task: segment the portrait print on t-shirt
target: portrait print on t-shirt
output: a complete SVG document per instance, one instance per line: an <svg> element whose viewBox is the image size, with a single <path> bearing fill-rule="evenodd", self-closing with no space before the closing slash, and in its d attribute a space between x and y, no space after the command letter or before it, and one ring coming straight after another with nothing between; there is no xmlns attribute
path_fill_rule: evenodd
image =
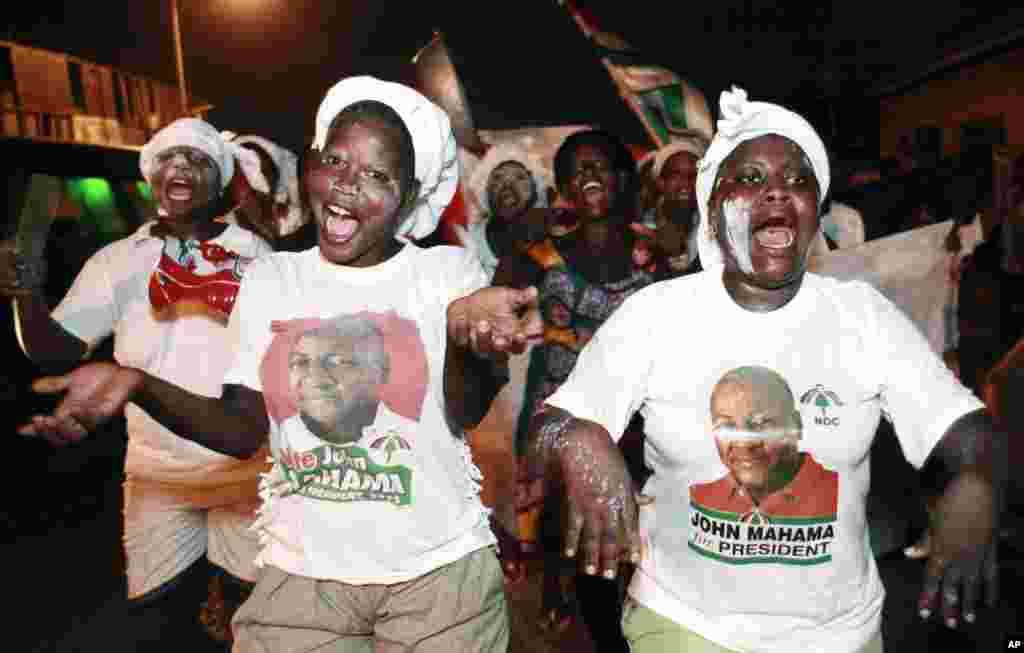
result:
<svg viewBox="0 0 1024 653"><path fill-rule="evenodd" d="M724 476L712 482L693 484L690 489L690 548L701 555L729 564L776 563L801 565L825 563L831 560L831 548L836 538L836 519L838 508L838 474L817 462L810 453L800 449L803 426L796 400L786 380L775 371L764 367L749 366L730 370L718 381L711 393L709 424L722 463L727 470Z"/></svg>
<svg viewBox="0 0 1024 653"><path fill-rule="evenodd" d="M360 312L325 318L305 319L271 323L275 335L263 360L260 371L268 412L278 433L280 446L275 460L291 487L285 492L328 501L378 501L404 506L412 502L413 472L411 461L428 381L428 366L424 347L416 324L393 313Z"/></svg>

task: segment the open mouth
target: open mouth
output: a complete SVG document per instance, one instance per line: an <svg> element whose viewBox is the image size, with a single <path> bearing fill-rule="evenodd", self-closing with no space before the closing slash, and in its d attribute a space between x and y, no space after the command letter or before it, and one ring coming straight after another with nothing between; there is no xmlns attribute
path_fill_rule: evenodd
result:
<svg viewBox="0 0 1024 653"><path fill-rule="evenodd" d="M519 202L519 195L513 190L506 190L499 193L497 197L498 206L502 208L512 208L518 206Z"/></svg>
<svg viewBox="0 0 1024 653"><path fill-rule="evenodd" d="M757 227L753 234L754 240L764 249L780 251L789 248L795 243L796 237L795 229L791 226L789 222L783 219L769 219Z"/></svg>
<svg viewBox="0 0 1024 653"><path fill-rule="evenodd" d="M335 244L344 244L352 239L360 227L360 221L352 212L341 206L333 204L324 204L325 219L324 228L326 237Z"/></svg>
<svg viewBox="0 0 1024 653"><path fill-rule="evenodd" d="M585 194L592 192L600 192L604 190L604 186L601 182L596 180L592 180L585 183L581 186L581 191Z"/></svg>
<svg viewBox="0 0 1024 653"><path fill-rule="evenodd" d="M172 178L165 184L165 194L168 199L179 202L183 202L190 201L194 194L194 185L191 180L183 178Z"/></svg>

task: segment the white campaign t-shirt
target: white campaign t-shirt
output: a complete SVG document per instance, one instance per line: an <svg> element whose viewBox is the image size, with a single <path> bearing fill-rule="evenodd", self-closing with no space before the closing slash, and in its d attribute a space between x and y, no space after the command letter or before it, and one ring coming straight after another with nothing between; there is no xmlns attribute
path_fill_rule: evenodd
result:
<svg viewBox="0 0 1024 653"><path fill-rule="evenodd" d="M368 268L344 267L324 261L317 247L300 253L277 253L256 263L248 272L230 322L241 344L235 367L226 375L225 384L240 384L263 393L271 424L272 471L265 479L259 528L264 546L259 560L295 575L359 584L404 582L494 543L486 509L479 499L480 477L461 434L453 434L446 420L443 371L447 341L446 309L449 303L488 284L477 258L462 248L444 246L422 249L409 243L389 260Z"/></svg>
<svg viewBox="0 0 1024 653"><path fill-rule="evenodd" d="M256 537L247 530L253 521L258 474L266 468L265 453L244 462L213 451L171 433L134 404L125 407L128 437L125 491L125 540L129 597L140 596L176 576L207 551L211 560L236 576L252 580L255 576ZM132 234L103 248L88 260L52 316L62 327L92 347L113 333L114 355L119 364L134 367L202 396L220 396L224 374L233 359L233 343L223 317L196 304L181 304L156 312L150 302L149 283L164 250L165 240L150 236L151 221ZM203 259L192 264L206 274L213 268L229 266L240 272L253 260L272 251L269 245L254 233L230 223L224 231L210 242L239 255L238 260L215 264Z"/></svg>
<svg viewBox="0 0 1024 653"><path fill-rule="evenodd" d="M645 461L654 472L643 491L655 499L639 516L646 553L629 590L636 601L714 642L740 652L856 652L879 628L884 592L869 545L864 505L869 485L869 448L881 415L891 418L908 461L919 468L953 420L983 405L955 379L910 321L875 289L862 282L842 282L808 273L796 297L783 308L767 313L748 312L732 301L721 280L722 268L653 285L636 293L603 325L581 355L568 380L548 402L601 425L618 439L635 409L646 419ZM766 367L786 381L803 426L798 448L804 453L799 471L786 487L754 505L723 464L711 431L710 394L725 373L746 366Z"/></svg>

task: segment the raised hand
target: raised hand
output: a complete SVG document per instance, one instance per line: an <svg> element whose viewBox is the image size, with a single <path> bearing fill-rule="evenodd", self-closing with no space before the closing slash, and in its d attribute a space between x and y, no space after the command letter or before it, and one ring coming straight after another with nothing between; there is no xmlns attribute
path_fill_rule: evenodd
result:
<svg viewBox="0 0 1024 653"><path fill-rule="evenodd" d="M52 416L35 415L31 422L17 429L20 434L43 437L57 447L81 440L90 431L120 412L141 384L144 378L141 371L108 363L88 363L65 375L38 379L33 384L34 391L45 394L66 393Z"/></svg>
<svg viewBox="0 0 1024 653"><path fill-rule="evenodd" d="M475 353L484 356L522 353L530 339L541 337L543 331L543 322L538 310L537 290L532 287L520 290L502 287L487 287L452 302L448 308L448 333L457 345L470 348Z"/></svg>
<svg viewBox="0 0 1024 653"><path fill-rule="evenodd" d="M949 628L957 627L961 618L968 623L974 623L983 592L986 606L993 607L998 599L998 570L995 503L991 486L987 481L967 474L954 480L930 511L928 560L923 590L919 598L919 615L926 619L938 613Z"/></svg>

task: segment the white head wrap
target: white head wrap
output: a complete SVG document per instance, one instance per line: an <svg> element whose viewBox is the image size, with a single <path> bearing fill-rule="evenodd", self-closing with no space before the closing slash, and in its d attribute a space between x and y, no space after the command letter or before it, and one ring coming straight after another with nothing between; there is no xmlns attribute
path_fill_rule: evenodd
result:
<svg viewBox="0 0 1024 653"><path fill-rule="evenodd" d="M341 80L329 90L321 103L316 115L313 148L321 151L326 145L327 135L332 122L348 106L361 101L378 101L394 109L404 122L412 137L415 154L415 178L421 183L416 203L396 234L399 240L424 238L435 230L445 209L450 203L458 185L459 168L456 156L456 144L448 115L439 107L415 90L405 85L380 80L370 76L357 76Z"/></svg>
<svg viewBox="0 0 1024 653"><path fill-rule="evenodd" d="M275 202L288 205L288 216L280 221L281 235L288 235L304 224L306 216L302 206L299 183L298 157L292 151L258 135L239 135L230 131L223 131L222 135L226 141L232 142L240 146L247 144L256 145L268 153L278 171L278 185L270 191ZM260 168L257 180L248 179L251 186L258 190L262 190L253 181L269 189L269 183L264 177Z"/></svg>
<svg viewBox="0 0 1024 653"><path fill-rule="evenodd" d="M282 203L292 201L294 188L294 199L298 200L298 157L289 150L267 139L257 135L242 135L229 131L224 131L220 134L227 141L240 146L247 144L256 145L268 154L278 171L278 182L277 187L270 189L268 180L263 176L262 167L252 179L247 173L247 179L253 188L262 192L272 194L275 200Z"/></svg>
<svg viewBox="0 0 1024 653"><path fill-rule="evenodd" d="M473 169L467 180L467 186L473 194L480 208L486 212L490 211L487 192L487 185L491 172L506 161L514 161L523 165L532 177L537 193L536 207L547 207L547 188L552 185L551 173L545 168L541 160L531 154L524 148L514 143L501 143L488 148L485 155Z"/></svg>
<svg viewBox="0 0 1024 653"><path fill-rule="evenodd" d="M657 150L653 154L653 160L651 172L654 178L659 177L662 169L666 162L675 154L681 152L688 152L694 155L698 159L704 156L708 147L708 142L703 135L695 132L694 134L679 138Z"/></svg>
<svg viewBox="0 0 1024 653"><path fill-rule="evenodd" d="M236 158L240 163L243 172L254 188L260 189L251 181L258 176L262 180L259 157L255 152L226 141L212 125L200 119L194 118L181 118L171 123L156 133L143 147L140 156L140 169L147 182L152 182L152 177L158 167L157 158L160 153L170 148L188 146L201 151L211 158L218 167L220 172L221 191L225 190L233 175Z"/></svg>
<svg viewBox="0 0 1024 653"><path fill-rule="evenodd" d="M829 162L825 146L815 130L803 117L778 105L762 102L749 102L745 91L734 86L731 91L723 92L720 98L720 118L717 124L717 132L706 153L700 161L696 183L696 190L700 215L700 226L697 242L702 265L705 269L723 262L722 253L717 242L709 238L708 221L709 204L720 165L742 143L771 133L786 137L798 145L809 159L819 186L819 209L827 194L830 182Z"/></svg>

